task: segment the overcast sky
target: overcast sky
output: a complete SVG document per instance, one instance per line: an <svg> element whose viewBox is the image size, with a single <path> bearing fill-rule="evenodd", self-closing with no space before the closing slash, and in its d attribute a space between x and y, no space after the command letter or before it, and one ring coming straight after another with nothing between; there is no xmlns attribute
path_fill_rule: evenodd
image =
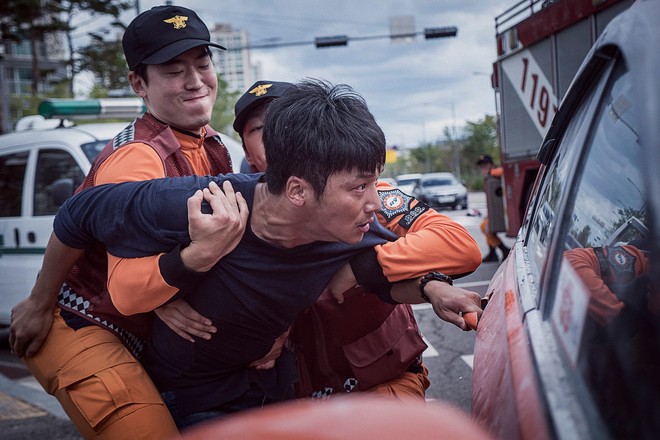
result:
<svg viewBox="0 0 660 440"><path fill-rule="evenodd" d="M516 1L474 0L336 0L324 1L302 0L182 0L173 2L194 9L211 29L215 23L231 23L234 28L247 30L252 44L264 43L276 38L276 42L313 41L316 36L346 35L353 38L388 34L390 16L414 16L416 32L428 27L457 26L458 37L426 40L421 35L410 44L393 44L387 39L352 41L346 46L317 49L311 45L252 50L253 62L261 62L263 79L295 81L305 77L313 77L350 85L367 100L370 109L383 129L389 145L415 147L424 140L444 139L443 128L464 125L465 121L475 121L495 112L494 93L490 84L490 75L495 57L494 18ZM140 0L141 12L164 1ZM122 17L126 23L132 19L133 12Z"/></svg>

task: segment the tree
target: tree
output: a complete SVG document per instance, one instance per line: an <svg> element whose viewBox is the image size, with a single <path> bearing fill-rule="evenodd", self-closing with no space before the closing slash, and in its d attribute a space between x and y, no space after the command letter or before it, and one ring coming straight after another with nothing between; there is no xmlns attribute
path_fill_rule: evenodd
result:
<svg viewBox="0 0 660 440"><path fill-rule="evenodd" d="M212 118L210 125L215 129L229 135L238 138L233 129L232 126L234 118L234 105L240 96L239 92L229 92L227 82L223 80L221 74L218 74L218 79L217 96L214 107Z"/></svg>
<svg viewBox="0 0 660 440"><path fill-rule="evenodd" d="M79 14L83 13L91 16L106 15L113 17L115 19L110 26L120 27L124 27L118 20L120 13L134 6L134 2L115 0L59 0L55 2L60 4L60 10L64 16L64 22L66 26L66 36L69 52L69 64L71 77L69 90L70 96L73 96L73 81L76 74L86 69L76 63L75 55L76 51L73 45L72 34L75 29L73 26L73 21ZM89 35L98 43L103 43L103 39L98 39L103 31Z"/></svg>
<svg viewBox="0 0 660 440"><path fill-rule="evenodd" d="M473 167L480 154L489 154L494 158L495 162L499 162L499 155L497 131L497 123L494 115L485 115L484 118L474 122L468 121L463 129L464 133L464 140L461 153L461 166Z"/></svg>
<svg viewBox="0 0 660 440"><path fill-rule="evenodd" d="M47 35L68 30L67 24L59 18L60 9L59 3L54 1L28 0L7 0L4 4L2 19L3 29L3 39L17 42L30 41L32 64L32 71L31 94L34 100L37 96L41 73L39 66L37 43L45 40Z"/></svg>
<svg viewBox="0 0 660 440"><path fill-rule="evenodd" d="M109 31L103 31L99 33L90 34L91 42L88 46L84 47L79 50L80 59L79 64L79 71L87 70L92 73L95 79L95 95L103 95L103 89L106 95L109 90L118 89L127 89L129 86L127 78L128 68L124 58L122 45L120 39L109 40L105 40L104 35Z"/></svg>

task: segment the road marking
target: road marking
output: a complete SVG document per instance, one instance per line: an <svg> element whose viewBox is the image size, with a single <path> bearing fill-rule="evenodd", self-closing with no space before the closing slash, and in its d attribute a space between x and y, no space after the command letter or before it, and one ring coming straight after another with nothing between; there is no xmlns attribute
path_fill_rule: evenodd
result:
<svg viewBox="0 0 660 440"><path fill-rule="evenodd" d="M454 286L463 288L468 287L488 286L490 284L490 280L486 280L482 281L467 282L459 283L454 283Z"/></svg>
<svg viewBox="0 0 660 440"><path fill-rule="evenodd" d="M432 357L436 357L440 354L438 352L428 340L425 336L421 336L423 337L423 341L427 344L428 348L423 352L423 357L425 358Z"/></svg>
<svg viewBox="0 0 660 440"><path fill-rule="evenodd" d="M29 377L19 378L21 379L16 379L15 382L32 389L45 392L43 388L39 382L34 377L30 376Z"/></svg>
<svg viewBox="0 0 660 440"><path fill-rule="evenodd" d="M418 304L413 304L412 306L413 310L424 310L432 308L432 307L430 303L422 303Z"/></svg>
<svg viewBox="0 0 660 440"><path fill-rule="evenodd" d="M461 358L472 370L473 368L473 362L474 356L473 354L471 355L462 355Z"/></svg>
<svg viewBox="0 0 660 440"><path fill-rule="evenodd" d="M48 413L39 408L35 407L13 397L13 396L0 392L0 421L20 420L35 417L39 417L48 415Z"/></svg>

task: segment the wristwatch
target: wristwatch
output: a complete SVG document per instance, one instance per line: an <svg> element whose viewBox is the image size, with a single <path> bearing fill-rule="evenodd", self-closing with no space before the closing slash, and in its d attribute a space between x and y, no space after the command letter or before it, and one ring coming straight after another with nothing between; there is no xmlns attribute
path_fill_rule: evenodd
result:
<svg viewBox="0 0 660 440"><path fill-rule="evenodd" d="M421 297L427 302L430 303L430 298L425 294L424 289L427 283L432 280L435 280L448 283L449 285L453 285L453 281L451 277L442 273L438 272L430 272L422 277L419 287Z"/></svg>

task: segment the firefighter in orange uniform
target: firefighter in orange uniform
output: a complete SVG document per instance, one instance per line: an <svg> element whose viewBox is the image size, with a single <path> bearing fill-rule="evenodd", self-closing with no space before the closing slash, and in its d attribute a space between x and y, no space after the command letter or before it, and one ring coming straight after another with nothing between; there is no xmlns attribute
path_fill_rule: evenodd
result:
<svg viewBox="0 0 660 440"><path fill-rule="evenodd" d="M507 257L510 250L499 238L496 234L488 231L489 221L487 216L481 224L480 227L486 238L487 243L489 247L489 253L483 258L482 262L492 262L501 261L495 249L500 249L502 255L501 260L503 260ZM479 166L484 179L491 177L497 178L501 178L503 171L501 167L495 167L492 157L487 154L481 154L476 164Z"/></svg>

